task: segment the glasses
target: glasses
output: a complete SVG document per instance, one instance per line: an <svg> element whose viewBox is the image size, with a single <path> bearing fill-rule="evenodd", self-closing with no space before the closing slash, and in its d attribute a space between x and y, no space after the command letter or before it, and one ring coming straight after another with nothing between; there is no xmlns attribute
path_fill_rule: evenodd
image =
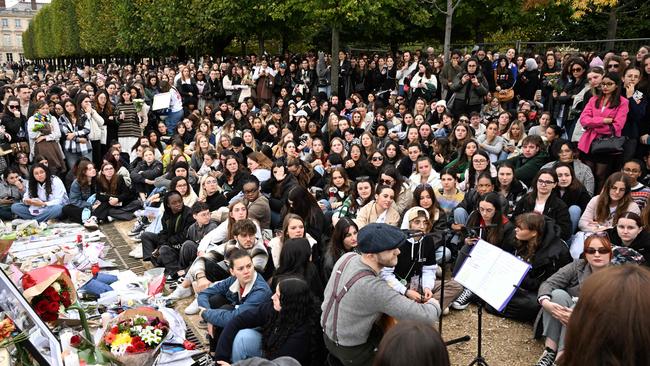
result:
<svg viewBox="0 0 650 366"><path fill-rule="evenodd" d="M394 182L392 180L380 179L379 182L381 184L388 185L392 185Z"/></svg>
<svg viewBox="0 0 650 366"><path fill-rule="evenodd" d="M578 72L583 71L583 68L574 68L570 70L573 72Z"/></svg>
<svg viewBox="0 0 650 366"><path fill-rule="evenodd" d="M11 109L17 109L20 107L17 105L9 105L8 108Z"/></svg>
<svg viewBox="0 0 650 366"><path fill-rule="evenodd" d="M487 163L487 160L485 159L474 159L473 162L474 163L482 164Z"/></svg>
<svg viewBox="0 0 650 366"><path fill-rule="evenodd" d="M614 68L618 68L619 66L619 64L608 64L608 69Z"/></svg>
<svg viewBox="0 0 650 366"><path fill-rule="evenodd" d="M383 157L372 157L372 161L383 161Z"/></svg>
<svg viewBox="0 0 650 366"><path fill-rule="evenodd" d="M615 83L613 82L601 82L601 86L610 87L615 85Z"/></svg>
<svg viewBox="0 0 650 366"><path fill-rule="evenodd" d="M557 183L554 181L550 181L546 180L538 179L537 183L541 185L548 186L546 185L551 185Z"/></svg>
<svg viewBox="0 0 650 366"><path fill-rule="evenodd" d="M607 254L611 252L610 250L604 247L595 248L591 247L585 249L585 253L588 254L592 255L596 253L596 252L600 254Z"/></svg>
<svg viewBox="0 0 650 366"><path fill-rule="evenodd" d="M467 122L465 123L469 122L469 119L463 118L462 118L458 121L461 122Z"/></svg>

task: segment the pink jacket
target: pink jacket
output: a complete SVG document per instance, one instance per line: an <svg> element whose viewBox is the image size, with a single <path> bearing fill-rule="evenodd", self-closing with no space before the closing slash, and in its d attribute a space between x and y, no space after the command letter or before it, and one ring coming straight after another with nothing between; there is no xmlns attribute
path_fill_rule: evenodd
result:
<svg viewBox="0 0 650 366"><path fill-rule="evenodd" d="M613 118L613 125L616 136L621 136L621 132L625 124L629 107L628 101L625 97L620 97L620 105L616 108L603 107L597 108L595 104L597 97L593 96L588 102L580 117L580 124L584 127L585 131L579 141L578 146L579 150L585 153L589 153L591 144L598 137L611 135L611 131L610 127L602 122L603 118Z"/></svg>

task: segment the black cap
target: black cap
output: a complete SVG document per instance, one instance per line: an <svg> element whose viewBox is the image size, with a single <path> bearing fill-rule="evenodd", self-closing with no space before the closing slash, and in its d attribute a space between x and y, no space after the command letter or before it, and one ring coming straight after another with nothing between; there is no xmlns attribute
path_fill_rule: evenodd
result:
<svg viewBox="0 0 650 366"><path fill-rule="evenodd" d="M236 136L237 137L233 137L231 143L234 147L240 147L244 144L244 140L240 137Z"/></svg>
<svg viewBox="0 0 650 366"><path fill-rule="evenodd" d="M270 111L274 114L278 113L277 114L281 113L280 109L278 107L275 107Z"/></svg>
<svg viewBox="0 0 650 366"><path fill-rule="evenodd" d="M378 253L397 248L406 242L407 236L402 231L395 227L387 224L372 223L363 227L358 233L357 238L358 245L357 248L361 253Z"/></svg>

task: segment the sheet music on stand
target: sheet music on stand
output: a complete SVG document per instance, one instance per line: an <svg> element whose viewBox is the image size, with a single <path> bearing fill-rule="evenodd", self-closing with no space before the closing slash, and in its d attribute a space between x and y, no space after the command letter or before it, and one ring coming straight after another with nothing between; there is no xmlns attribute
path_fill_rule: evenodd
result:
<svg viewBox="0 0 650 366"><path fill-rule="evenodd" d="M522 260L483 240L479 240L473 247L468 257L455 277L455 280L478 296L494 308L502 311L508 303L530 269L530 265Z"/></svg>

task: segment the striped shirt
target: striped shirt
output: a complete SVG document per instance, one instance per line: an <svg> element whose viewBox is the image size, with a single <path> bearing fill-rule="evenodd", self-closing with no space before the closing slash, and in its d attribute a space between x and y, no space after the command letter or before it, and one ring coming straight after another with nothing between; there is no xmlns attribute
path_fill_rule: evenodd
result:
<svg viewBox="0 0 650 366"><path fill-rule="evenodd" d="M120 103L115 107L114 112L115 120L119 123L118 132L118 137L140 137L142 133L139 123L139 119L134 105L133 103L128 104ZM121 112L124 112L124 119L120 119Z"/></svg>

